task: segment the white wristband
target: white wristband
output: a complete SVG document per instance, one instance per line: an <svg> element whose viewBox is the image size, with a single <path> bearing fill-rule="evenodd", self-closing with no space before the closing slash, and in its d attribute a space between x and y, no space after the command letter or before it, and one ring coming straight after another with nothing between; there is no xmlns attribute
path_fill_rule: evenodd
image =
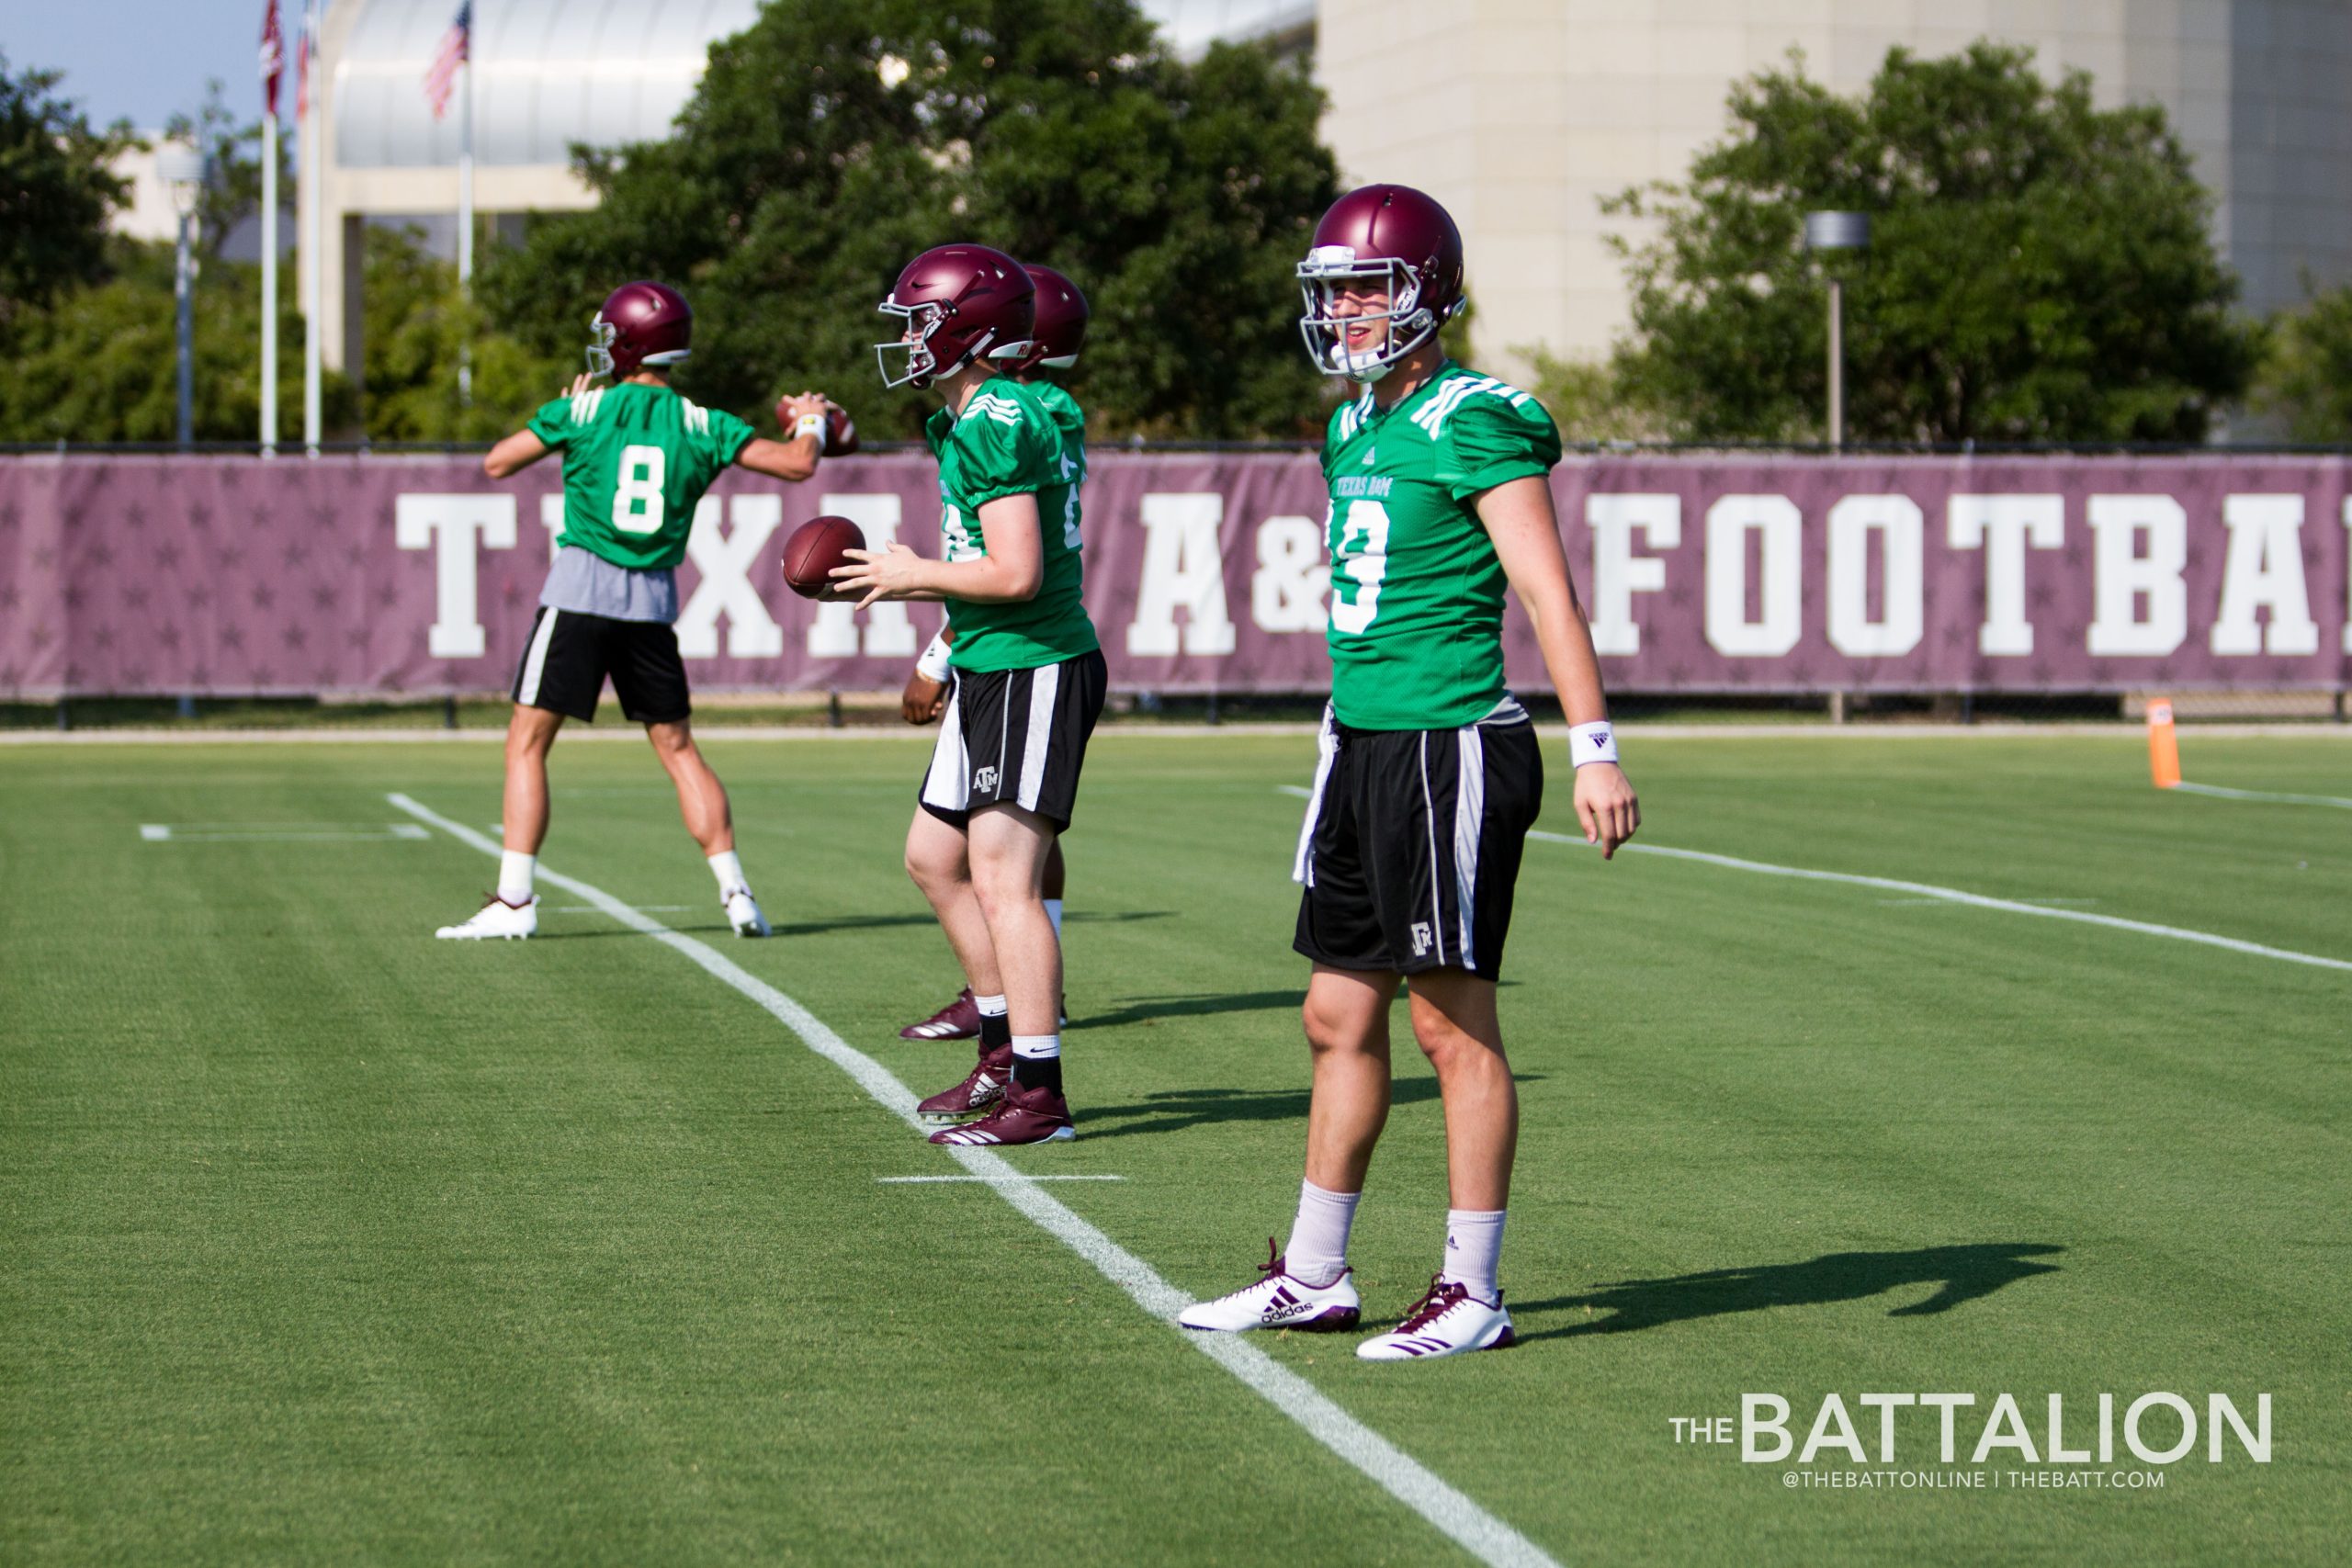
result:
<svg viewBox="0 0 2352 1568"><path fill-rule="evenodd" d="M1604 762L1615 763L1620 760L1610 721L1603 720L1575 726L1569 731L1569 750L1573 766L1578 768L1590 763Z"/></svg>
<svg viewBox="0 0 2352 1568"><path fill-rule="evenodd" d="M920 675L934 682L943 683L947 680L950 665L951 646L942 635L935 635L917 660L916 671Z"/></svg>
<svg viewBox="0 0 2352 1568"><path fill-rule="evenodd" d="M826 427L826 419L822 413L807 413L799 416L794 428L793 440L817 436L821 442Z"/></svg>

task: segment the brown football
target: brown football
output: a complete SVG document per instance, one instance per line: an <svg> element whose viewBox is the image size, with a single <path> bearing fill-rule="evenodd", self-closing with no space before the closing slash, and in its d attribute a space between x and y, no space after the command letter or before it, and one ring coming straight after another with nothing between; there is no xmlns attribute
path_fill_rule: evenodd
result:
<svg viewBox="0 0 2352 1568"><path fill-rule="evenodd" d="M785 582L803 598L822 598L831 585L830 572L836 567L849 564L846 550L865 548L865 538L856 524L839 515L820 516L796 529L784 546L783 561Z"/></svg>
<svg viewBox="0 0 2352 1568"><path fill-rule="evenodd" d="M860 441L854 423L846 411L838 407L828 406L826 429L822 444L822 455L826 457L840 457L853 455L859 450Z"/></svg>

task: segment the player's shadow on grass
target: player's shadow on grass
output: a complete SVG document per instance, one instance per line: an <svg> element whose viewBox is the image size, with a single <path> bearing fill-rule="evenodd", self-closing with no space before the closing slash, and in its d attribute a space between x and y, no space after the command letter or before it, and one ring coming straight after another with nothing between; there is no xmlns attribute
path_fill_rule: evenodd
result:
<svg viewBox="0 0 2352 1568"><path fill-rule="evenodd" d="M1166 1018L1207 1015L1261 1010L1296 1010L1304 1004L1304 990L1275 990L1243 993L1169 995L1122 998L1122 1004L1114 1010L1071 1020L1070 1029L1110 1028L1136 1024Z"/></svg>
<svg viewBox="0 0 2352 1568"><path fill-rule="evenodd" d="M1590 1292L1511 1305L1515 1317L1579 1312L1604 1314L1519 1335L1521 1340L1634 1331L1711 1316L1777 1307L1815 1305L1862 1300L1909 1286L1932 1284L1937 1288L1924 1299L1891 1308L1888 1316L1938 1314L2035 1275L2056 1271L2058 1265L2032 1260L2065 1250L2052 1244L2007 1243L1937 1247L1897 1251L1835 1253L1801 1262L1723 1269L1662 1279L1616 1281Z"/></svg>
<svg viewBox="0 0 2352 1568"><path fill-rule="evenodd" d="M1082 1108L1083 1136L1090 1140L1135 1134L1179 1133L1204 1125L1245 1121L1306 1121L1310 1098L1306 1089L1259 1090L1207 1088L1155 1092L1130 1105ZM1435 1077L1427 1076L1397 1077L1391 1087L1392 1107L1438 1101L1441 1096ZM1523 1084L1540 1081L1544 1075L1516 1074L1513 1081ZM1105 1128L1100 1124L1107 1121L1125 1123Z"/></svg>

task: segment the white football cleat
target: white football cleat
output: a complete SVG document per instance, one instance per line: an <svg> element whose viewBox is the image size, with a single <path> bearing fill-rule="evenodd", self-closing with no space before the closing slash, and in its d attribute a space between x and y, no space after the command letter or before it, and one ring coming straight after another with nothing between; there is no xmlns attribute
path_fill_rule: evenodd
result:
<svg viewBox="0 0 2352 1568"><path fill-rule="evenodd" d="M1266 1328L1284 1328L1316 1332L1351 1329L1360 1320L1362 1303L1346 1269L1330 1284L1317 1287L1288 1274L1283 1258L1270 1238L1270 1262L1259 1268L1265 1278L1238 1291L1184 1309L1177 1318L1182 1326L1197 1331L1233 1332Z"/></svg>
<svg viewBox="0 0 2352 1568"><path fill-rule="evenodd" d="M1404 1360L1436 1358L1510 1346L1516 1341L1511 1323L1499 1300L1488 1303L1470 1294L1465 1285L1443 1280L1433 1277L1430 1289L1396 1329L1360 1343L1357 1357L1369 1360Z"/></svg>
<svg viewBox="0 0 2352 1568"><path fill-rule="evenodd" d="M736 935L741 938L767 938L772 932L755 899L747 888L738 888L723 897L723 907Z"/></svg>
<svg viewBox="0 0 2352 1568"><path fill-rule="evenodd" d="M541 899L535 894L525 905L511 905L494 892L473 916L462 923L437 928L435 938L448 940L511 940L530 938L537 931L537 908Z"/></svg>

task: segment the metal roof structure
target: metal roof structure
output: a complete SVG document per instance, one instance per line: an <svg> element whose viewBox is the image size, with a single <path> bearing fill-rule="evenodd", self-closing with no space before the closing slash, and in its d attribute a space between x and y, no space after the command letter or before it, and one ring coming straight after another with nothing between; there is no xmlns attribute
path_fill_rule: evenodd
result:
<svg viewBox="0 0 2352 1568"><path fill-rule="evenodd" d="M700 79L710 43L751 26L759 0L476 0L471 50L475 157L482 167L563 164L573 142L605 145L663 138ZM456 13L455 0L340 0L356 10L334 68L333 124L335 163L345 169L449 166L458 160L460 112L455 104L436 120L425 97L424 76Z"/></svg>

